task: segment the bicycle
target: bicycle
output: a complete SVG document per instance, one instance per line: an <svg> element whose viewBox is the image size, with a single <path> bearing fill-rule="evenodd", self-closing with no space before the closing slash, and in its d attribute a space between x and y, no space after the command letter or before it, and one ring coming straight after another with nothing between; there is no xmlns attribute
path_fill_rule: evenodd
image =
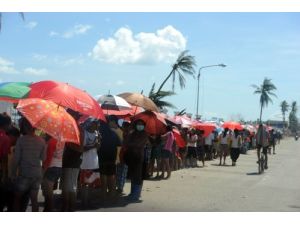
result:
<svg viewBox="0 0 300 225"><path fill-rule="evenodd" d="M260 158L258 162L258 173L261 174L263 173L266 168L267 170L267 165L266 154L268 154L267 151L266 147L265 150L263 147L263 150L260 155Z"/></svg>

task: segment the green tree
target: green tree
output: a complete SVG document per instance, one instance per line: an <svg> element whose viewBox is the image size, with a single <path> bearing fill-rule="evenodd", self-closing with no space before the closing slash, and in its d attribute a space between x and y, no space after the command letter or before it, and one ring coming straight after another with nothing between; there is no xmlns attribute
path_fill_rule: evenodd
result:
<svg viewBox="0 0 300 225"><path fill-rule="evenodd" d="M255 88L254 94L259 94L260 96L260 117L259 121L261 124L262 120L262 114L263 108L268 106L269 102L273 103L272 98L269 96L278 97L272 92L277 89L275 85L271 82L271 79L265 78L263 82L260 86L256 85L252 85L253 88Z"/></svg>
<svg viewBox="0 0 300 225"><path fill-rule="evenodd" d="M2 12L0 12L0 30L1 32L2 24ZM22 14L21 11L19 14L21 17L23 21L25 21L25 17L23 12Z"/></svg>
<svg viewBox="0 0 300 225"><path fill-rule="evenodd" d="M285 129L285 125L286 113L288 112L289 108L289 106L286 100L285 100L281 102L280 106L283 118L283 121L284 127Z"/></svg>
<svg viewBox="0 0 300 225"><path fill-rule="evenodd" d="M167 107L170 108L176 108L172 103L162 100L167 97L175 95L175 93L171 91L163 91L155 92L155 83L153 83L153 84L150 91L148 96L156 105L159 109L162 109Z"/></svg>
<svg viewBox="0 0 300 225"><path fill-rule="evenodd" d="M158 93L160 92L167 81L172 77L172 90L174 91L176 76L178 76L179 83L181 88L184 88L186 80L185 79L185 75L192 75L195 73L195 69L193 68L197 65L196 64L194 56L189 55L187 50L186 50L182 52L181 52L176 61L173 65L172 68L171 72L169 74L162 83L158 89L157 92Z"/></svg>
<svg viewBox="0 0 300 225"><path fill-rule="evenodd" d="M289 126L290 130L294 133L298 130L298 126L299 122L298 124L297 111L298 111L297 102L295 101L293 101L291 105L291 110L289 116Z"/></svg>

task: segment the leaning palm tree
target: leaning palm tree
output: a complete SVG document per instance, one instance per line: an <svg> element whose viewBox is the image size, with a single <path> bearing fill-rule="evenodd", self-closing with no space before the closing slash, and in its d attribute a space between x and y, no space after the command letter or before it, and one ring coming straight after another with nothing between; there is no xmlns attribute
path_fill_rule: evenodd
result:
<svg viewBox="0 0 300 225"><path fill-rule="evenodd" d="M280 106L283 118L283 121L284 127L285 129L285 125L286 113L288 112L289 108L289 106L286 100L285 100L281 102Z"/></svg>
<svg viewBox="0 0 300 225"><path fill-rule="evenodd" d="M172 103L162 100L163 98L168 97L174 95L175 95L175 93L171 91L163 91L155 92L155 82L152 86L148 96L156 105L159 109L162 109L167 107L172 108L176 108Z"/></svg>
<svg viewBox="0 0 300 225"><path fill-rule="evenodd" d="M185 86L185 74L189 75L193 75L195 71L194 66L195 68L196 64L194 56L188 55L188 51L186 50L182 52L181 52L176 61L174 65L173 63L172 69L168 76L166 78L162 83L159 88L158 87L157 93L159 93L167 81L172 77L172 89L174 92L176 74L177 76L178 74L179 83L181 88L184 88Z"/></svg>
<svg viewBox="0 0 300 225"><path fill-rule="evenodd" d="M278 97L272 92L272 91L277 89L275 85L271 82L271 79L265 78L263 82L260 86L254 85L251 86L256 89L254 92L254 94L259 94L260 96L260 108L261 106L260 113L260 124L262 121L262 112L263 108L268 106L269 102L273 103L273 102L270 96Z"/></svg>
<svg viewBox="0 0 300 225"><path fill-rule="evenodd" d="M0 12L0 30L1 32L2 22L2 12ZM23 21L25 20L25 18L24 13L20 13L22 12L19 13Z"/></svg>

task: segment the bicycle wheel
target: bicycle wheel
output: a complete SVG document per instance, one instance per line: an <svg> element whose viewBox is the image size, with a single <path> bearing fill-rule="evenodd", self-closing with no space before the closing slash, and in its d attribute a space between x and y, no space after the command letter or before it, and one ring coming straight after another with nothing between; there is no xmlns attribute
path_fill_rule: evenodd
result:
<svg viewBox="0 0 300 225"><path fill-rule="evenodd" d="M265 165L265 159L263 155L261 157L260 163L261 169L261 173L265 172L264 171L264 165L265 167L264 163Z"/></svg>
<svg viewBox="0 0 300 225"><path fill-rule="evenodd" d="M258 164L258 174L261 174L262 173L261 168L261 159L259 159Z"/></svg>

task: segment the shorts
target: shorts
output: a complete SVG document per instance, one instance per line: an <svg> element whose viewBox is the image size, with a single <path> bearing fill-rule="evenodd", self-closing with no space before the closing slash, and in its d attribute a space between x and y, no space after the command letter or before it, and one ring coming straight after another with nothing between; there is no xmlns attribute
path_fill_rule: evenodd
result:
<svg viewBox="0 0 300 225"><path fill-rule="evenodd" d="M46 179L54 183L58 181L58 179L60 179L62 175L62 168L60 167L51 167L47 169L44 175L44 179Z"/></svg>
<svg viewBox="0 0 300 225"><path fill-rule="evenodd" d="M151 158L152 160L156 159L160 159L161 157L161 149L156 147L154 148L152 148L151 154Z"/></svg>
<svg viewBox="0 0 300 225"><path fill-rule="evenodd" d="M100 162L99 167L100 175L105 175L109 176L116 175L116 166L115 162Z"/></svg>
<svg viewBox="0 0 300 225"><path fill-rule="evenodd" d="M161 157L164 159L170 159L172 154L170 151L163 149L162 152Z"/></svg>
<svg viewBox="0 0 300 225"><path fill-rule="evenodd" d="M263 148L263 152L262 150L263 154L267 154L268 152L268 146L263 147L263 146L258 144L257 147L257 148L260 152L261 148Z"/></svg>
<svg viewBox="0 0 300 225"><path fill-rule="evenodd" d="M220 153L224 153L222 154L227 155L229 154L229 146L226 144L221 144L220 147Z"/></svg>
<svg viewBox="0 0 300 225"><path fill-rule="evenodd" d="M205 151L204 148L200 147L197 147L197 152L198 158L199 160L204 159L205 155Z"/></svg>
<svg viewBox="0 0 300 225"><path fill-rule="evenodd" d="M15 187L17 192L25 193L32 190L33 191L38 191L40 187L42 179L40 178L29 178L20 176L20 177L17 178L16 185Z"/></svg>
<svg viewBox="0 0 300 225"><path fill-rule="evenodd" d="M190 157L197 158L197 148L195 147L190 147L189 145L188 149L187 158L192 158Z"/></svg>
<svg viewBox="0 0 300 225"><path fill-rule="evenodd" d="M62 179L63 183L62 185L62 189L67 192L71 192L76 193L77 191L77 184L79 173L79 168L63 168L62 173Z"/></svg>

